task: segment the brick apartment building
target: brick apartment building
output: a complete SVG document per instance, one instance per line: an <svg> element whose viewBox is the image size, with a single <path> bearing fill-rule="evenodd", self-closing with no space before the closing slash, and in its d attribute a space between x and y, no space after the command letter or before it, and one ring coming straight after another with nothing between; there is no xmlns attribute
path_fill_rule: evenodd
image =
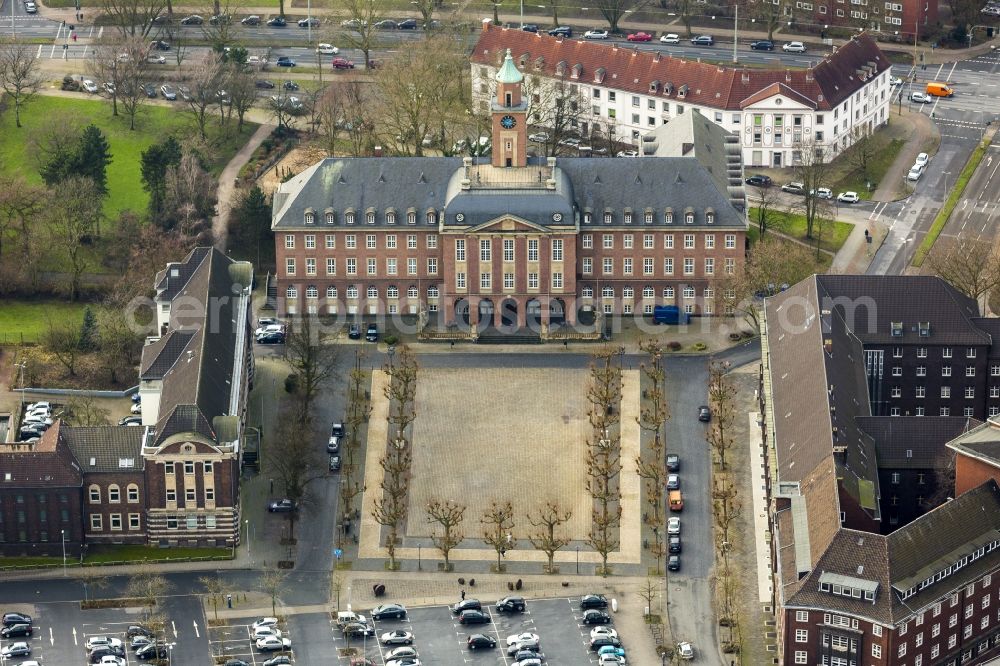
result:
<svg viewBox="0 0 1000 666"><path fill-rule="evenodd" d="M140 371L142 426L68 427L57 420L37 443L0 445L0 555L60 555L65 533L67 554L75 555L90 545L135 543L164 546L234 546L240 541L239 475L247 396L253 377L250 313L251 265L234 261L213 248L196 248L182 261L169 264L157 277L155 303L157 317L156 330L143 349Z"/></svg>
<svg viewBox="0 0 1000 666"><path fill-rule="evenodd" d="M964 366L989 357L992 335L988 332L995 322L978 317L976 306L935 277L841 276L814 276L765 301L762 367L763 432L769 456L768 476L774 599L778 622L778 664L803 664L923 666L985 663L1000 654L1000 591L994 576L1000 575L1000 495L995 465L982 460L983 442L993 441L994 463L1000 437L974 417L990 410L984 393L943 397L939 388L952 385L952 375L919 371L932 351L958 350L962 387L966 380ZM885 390L885 377L910 391L923 384L932 392L922 416L916 416L918 403ZM969 375L978 387L997 381ZM940 353L936 368L947 366L947 357ZM967 402L974 402L972 416L964 416ZM894 376L893 367L913 360ZM965 356L967 347L977 348L976 356ZM901 357L892 351L903 345Z"/></svg>
<svg viewBox="0 0 1000 666"><path fill-rule="evenodd" d="M751 16L756 2L772 2L780 8L776 10L787 20L800 24L805 24L817 30L824 30L831 26L858 28L895 36L912 44L914 34L922 35L937 28L938 16L938 2L930 0L815 0L811 1L793 0L751 0ZM730 7L737 1L731 0Z"/></svg>
<svg viewBox="0 0 1000 666"><path fill-rule="evenodd" d="M801 162L801 150L822 151L822 158L830 160L852 145L860 130L873 131L888 121L891 64L870 35L860 34L830 54L817 54L814 66L804 69L733 67L672 57L667 46L654 50L557 37L494 26L485 22L471 57L472 95L481 112L486 112L495 91L494 79L508 48L525 75L529 122L546 130L544 119L557 117L554 104L570 105L580 110L567 119L571 130L590 141L611 137L616 141L640 145L640 137L659 126L698 113L733 135L747 166L789 167Z"/></svg>
<svg viewBox="0 0 1000 666"><path fill-rule="evenodd" d="M655 305L673 304L692 314L713 314L717 277L737 271L744 259L746 221L739 149L733 137L694 113L655 130L644 142L642 159L538 158L527 155L527 100L522 97L523 77L509 53L494 80L496 95L489 107L492 118L492 155L487 158L328 158L281 185L274 197L273 229L276 243L278 310L283 313L313 312L328 315L385 315L427 313L438 325L485 325L514 327L576 321L579 313L597 310L605 314L651 313Z"/></svg>

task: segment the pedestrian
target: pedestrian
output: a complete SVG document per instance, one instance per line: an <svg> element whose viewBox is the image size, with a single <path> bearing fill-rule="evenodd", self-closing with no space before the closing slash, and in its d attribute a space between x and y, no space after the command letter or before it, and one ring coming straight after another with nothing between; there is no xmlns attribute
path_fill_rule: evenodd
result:
<svg viewBox="0 0 1000 666"><path fill-rule="evenodd" d="M270 493L273 494L274 488L274 481L272 477L270 480Z"/></svg>
<svg viewBox="0 0 1000 666"><path fill-rule="evenodd" d="M465 601L466 594L464 589L462 589L461 592L461 600Z"/></svg>

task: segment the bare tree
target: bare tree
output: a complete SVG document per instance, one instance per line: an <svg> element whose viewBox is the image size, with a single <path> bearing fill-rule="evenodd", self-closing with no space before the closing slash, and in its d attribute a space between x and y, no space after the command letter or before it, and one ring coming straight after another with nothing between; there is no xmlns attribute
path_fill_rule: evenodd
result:
<svg viewBox="0 0 1000 666"><path fill-rule="evenodd" d="M433 14L436 9L441 6L443 0L414 0L414 3L418 12L420 13L423 25L426 26L430 25L433 18Z"/></svg>
<svg viewBox="0 0 1000 666"><path fill-rule="evenodd" d="M146 38L155 25L154 21L167 6L166 0L101 0L100 6L102 11L109 19L109 23L118 29L122 36Z"/></svg>
<svg viewBox="0 0 1000 666"><path fill-rule="evenodd" d="M516 547L516 540L513 535L514 524L514 511L510 501L499 502L493 501L480 520L483 530L483 540L494 549L497 555L497 562L496 569L498 573L505 568L501 565L501 557L505 555L507 551Z"/></svg>
<svg viewBox="0 0 1000 666"><path fill-rule="evenodd" d="M503 3L503 0L490 0L492 8L493 14L493 25L500 25L501 23L499 17L499 10Z"/></svg>
<svg viewBox="0 0 1000 666"><path fill-rule="evenodd" d="M67 424L75 426L101 426L110 425L110 411L100 405L93 396L85 395L79 395L68 400L63 411L63 419Z"/></svg>
<svg viewBox="0 0 1000 666"><path fill-rule="evenodd" d="M126 588L126 596L140 600L145 609L145 617L149 618L152 614L154 608L160 599L171 589L171 585L164 576L147 567L142 567L138 572L129 578Z"/></svg>
<svg viewBox="0 0 1000 666"><path fill-rule="evenodd" d="M827 187L830 174L830 166L827 147L812 140L806 140L796 143L793 153L793 169L796 179L803 184L804 194L798 198L794 207L804 215L806 223L806 237L812 240L817 220L823 216L830 216L831 209L829 200L821 198L818 191L820 187Z"/></svg>
<svg viewBox="0 0 1000 666"><path fill-rule="evenodd" d="M84 606L89 605L90 597L94 592L106 590L110 584L109 576L104 567L83 567L74 574L81 582L84 588L85 597Z"/></svg>
<svg viewBox="0 0 1000 666"><path fill-rule="evenodd" d="M776 187L752 187L747 189L750 204L755 207L750 211L751 222L758 224L758 238L763 238L775 216L776 210L780 204L781 198L780 189Z"/></svg>
<svg viewBox="0 0 1000 666"><path fill-rule="evenodd" d="M528 114L533 124L546 128L547 139L543 144L544 154L551 156L557 155L568 149L562 143L564 139L579 136L581 124L587 121L585 114L589 114L590 104L579 85L569 78L570 74L566 72L554 78L529 77L525 85L525 96L529 103Z"/></svg>
<svg viewBox="0 0 1000 666"><path fill-rule="evenodd" d="M34 45L14 39L5 39L0 42L0 87L14 105L16 128L21 128L20 114L23 107L27 105L40 89L44 79L38 68L38 61L35 56L37 49Z"/></svg>
<svg viewBox="0 0 1000 666"><path fill-rule="evenodd" d="M285 357L298 379L297 386L299 419L306 420L311 413L314 403L323 385L334 376L339 356L338 348L318 330L313 328L316 323L314 315L307 313L293 321L286 339Z"/></svg>
<svg viewBox="0 0 1000 666"><path fill-rule="evenodd" d="M464 535L460 528L467 507L449 500L443 501L436 499L430 499L426 509L428 523L438 523L443 530L442 535L432 534L432 540L435 546L441 553L444 559L444 570L451 571L450 552L464 540Z"/></svg>
<svg viewBox="0 0 1000 666"><path fill-rule="evenodd" d="M365 68L371 61L371 51L378 45L379 31L376 24L384 18L384 8L382 0L344 0L343 7L347 10L348 20L352 22L350 29L344 31L343 38L345 43L363 53Z"/></svg>
<svg viewBox="0 0 1000 666"><path fill-rule="evenodd" d="M762 30L766 30L768 34L767 40L773 41L773 34L781 25L783 21L783 5L763 0L759 0L752 5L750 18L752 18L760 25Z"/></svg>
<svg viewBox="0 0 1000 666"><path fill-rule="evenodd" d="M218 92L224 88L226 76L226 68L219 54L211 51L199 62L193 65L190 81L190 99L186 102L198 126L202 140L207 139L206 130L209 110L218 102Z"/></svg>
<svg viewBox="0 0 1000 666"><path fill-rule="evenodd" d="M337 81L328 86L317 101L317 128L324 148L328 156L335 156L338 141L342 136L347 142L350 155L359 156L370 154L375 143L374 135L377 106L371 96L373 85L355 80L349 81Z"/></svg>
<svg viewBox="0 0 1000 666"><path fill-rule="evenodd" d="M365 489L364 484L358 480L360 469L357 458L361 443L361 432L370 418L371 408L370 397L366 387L370 375L363 367L364 354L360 349L356 349L354 363L348 375L346 417L345 415L347 433L341 444L341 454L342 460L340 486L340 507L342 515L342 530L338 532L338 545L354 514L354 501Z"/></svg>
<svg viewBox="0 0 1000 666"><path fill-rule="evenodd" d="M732 434L729 430L735 420L735 403L736 389L728 378L729 362L712 361L709 366L709 377L708 390L709 402L712 409L712 420L706 439L717 456L721 468L724 472L727 468L726 454L733 444Z"/></svg>
<svg viewBox="0 0 1000 666"><path fill-rule="evenodd" d="M588 442L585 459L588 479L587 488L596 505L592 512L592 524L587 541L602 557L601 573L604 577L609 573L607 561L609 554L619 546L618 532L622 513L619 477L621 469L620 448L620 411L622 384L621 367L613 361L619 352L606 348L594 355L590 368L591 377L587 396L590 403L588 415L593 431L592 439Z"/></svg>
<svg viewBox="0 0 1000 666"><path fill-rule="evenodd" d="M1000 255L989 241L971 237L967 235L962 235L948 245L936 247L930 258L931 270L962 293L980 303L985 295L993 291L1000 283Z"/></svg>
<svg viewBox="0 0 1000 666"><path fill-rule="evenodd" d="M527 519L530 524L540 530L534 534L529 536L529 540L535 549L545 553L548 561L547 568L547 573L556 573L553 562L555 553L562 548L570 543L570 539L564 536L557 536L556 532L560 526L568 522L572 515L572 511L568 509L562 510L558 501L551 500L546 502L544 506L538 508L536 515L528 514Z"/></svg>
<svg viewBox="0 0 1000 666"><path fill-rule="evenodd" d="M598 0L597 5L601 14L608 23L611 32L619 32L619 23L637 4L636 0Z"/></svg>
<svg viewBox="0 0 1000 666"><path fill-rule="evenodd" d="M685 27L686 35L688 38L692 37L692 31L691 27L694 14L696 0L674 0L672 4L673 10L681 20ZM667 4L666 0L661 0L662 7L667 8Z"/></svg>
<svg viewBox="0 0 1000 666"><path fill-rule="evenodd" d="M99 338L98 343L98 353L112 383L117 384L120 378L133 371L139 360L139 355L142 345L142 339L130 326L123 304L118 304L123 307L112 307L109 302L98 311Z"/></svg>
<svg viewBox="0 0 1000 666"><path fill-rule="evenodd" d="M667 552L663 542L664 535L660 529L664 521L664 493L666 478L664 424L669 417L664 390L665 371L663 364L663 347L658 341L651 339L640 343L640 348L649 355L649 361L640 365L640 369L645 379L646 387L642 393L643 402L637 422L641 429L652 434L653 438L643 454L638 455L635 461L637 474L645 481L646 503L650 511L644 513L645 523L653 529L654 539L649 548L657 559L657 569L659 573L661 557Z"/></svg>
<svg viewBox="0 0 1000 666"><path fill-rule="evenodd" d="M259 581L260 589L270 597L272 605L272 615L276 615L276 602L284 586L286 577L286 573L277 569L269 569L261 574Z"/></svg>
<svg viewBox="0 0 1000 666"><path fill-rule="evenodd" d="M95 232L103 214L102 199L93 181L88 179L74 176L64 180L60 188L61 196L53 199L45 213L49 223L48 229L53 248L62 253L67 262L69 281L68 290L71 300L76 301L81 297L81 277L89 265L88 256L84 249L90 238Z"/></svg>
<svg viewBox="0 0 1000 666"><path fill-rule="evenodd" d="M3 259L4 242L8 237L12 237L43 209L43 202L47 200L46 192L38 187L30 185L24 181L22 175L0 175L0 259Z"/></svg>
<svg viewBox="0 0 1000 666"><path fill-rule="evenodd" d="M165 178L164 201L164 225L168 230L175 229L196 244L211 244L212 237L211 218L215 213L217 190L215 181L201 164L199 157L194 151L185 150L178 165L167 169Z"/></svg>
<svg viewBox="0 0 1000 666"><path fill-rule="evenodd" d="M202 576L198 580L204 590L204 593L213 607L214 619L217 623L219 621L218 610L225 588L223 581L218 575L214 576Z"/></svg>
<svg viewBox="0 0 1000 666"><path fill-rule="evenodd" d="M854 170L859 171L867 182L869 181L872 164L877 155L879 145L870 126L863 124L853 126L851 132L853 142L847 153L849 163Z"/></svg>
<svg viewBox="0 0 1000 666"><path fill-rule="evenodd" d="M120 103L124 112L129 118L131 131L135 129L135 118L141 104L148 100L143 86L148 83L149 76L147 55L148 45L141 36L126 38L98 46L94 53L95 64L104 74L104 80L114 83L113 104Z"/></svg>
<svg viewBox="0 0 1000 666"><path fill-rule="evenodd" d="M271 456L271 464L275 475L281 484L285 497L293 502L294 509L287 514L289 527L287 539L290 546L295 541L294 532L297 514L301 511L314 508L315 499L312 489L314 482L324 477L327 467L313 440L310 418L299 415L284 413L279 418L279 426L277 438L282 444L275 454Z"/></svg>
<svg viewBox="0 0 1000 666"><path fill-rule="evenodd" d="M659 595L660 591L660 587L659 580L651 576L647 576L642 586L637 593L639 597L643 600L645 608L652 614L654 603Z"/></svg>

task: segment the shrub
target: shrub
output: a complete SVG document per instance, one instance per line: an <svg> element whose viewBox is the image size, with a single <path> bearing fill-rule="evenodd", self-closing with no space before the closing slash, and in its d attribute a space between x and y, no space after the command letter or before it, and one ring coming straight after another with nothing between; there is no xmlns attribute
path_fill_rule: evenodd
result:
<svg viewBox="0 0 1000 666"><path fill-rule="evenodd" d="M398 344L398 336L389 334L385 336L384 340L387 345L392 346Z"/></svg>
<svg viewBox="0 0 1000 666"><path fill-rule="evenodd" d="M696 342L692 347L693 350L698 351L704 351L707 349L707 345L701 342Z"/></svg>
<svg viewBox="0 0 1000 666"><path fill-rule="evenodd" d="M681 343L675 340L669 342L667 346L672 351L679 351L682 347Z"/></svg>
<svg viewBox="0 0 1000 666"><path fill-rule="evenodd" d="M298 375L293 373L286 376L284 383L285 391L290 394L295 394L298 389Z"/></svg>

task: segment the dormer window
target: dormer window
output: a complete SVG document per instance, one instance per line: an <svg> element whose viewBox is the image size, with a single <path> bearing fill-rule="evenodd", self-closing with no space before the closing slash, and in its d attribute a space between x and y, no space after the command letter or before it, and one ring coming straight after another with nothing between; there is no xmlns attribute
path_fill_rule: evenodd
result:
<svg viewBox="0 0 1000 666"><path fill-rule="evenodd" d="M326 209L325 214L324 212L325 222L328 225L334 225L336 220L335 216L335 212L331 209Z"/></svg>
<svg viewBox="0 0 1000 666"><path fill-rule="evenodd" d="M715 212L709 208L706 212L705 218L706 224L714 224L715 220Z"/></svg>
<svg viewBox="0 0 1000 666"><path fill-rule="evenodd" d="M690 210L685 212L684 218L686 224L693 224L695 217L694 212Z"/></svg>
<svg viewBox="0 0 1000 666"><path fill-rule="evenodd" d="M627 224L631 224L632 222L632 212L629 208L624 211L624 223Z"/></svg>
<svg viewBox="0 0 1000 666"><path fill-rule="evenodd" d="M437 224L437 216L435 210L431 210L426 213L426 218L427 224Z"/></svg>
<svg viewBox="0 0 1000 666"><path fill-rule="evenodd" d="M605 68L601 67L596 70L594 74L594 82L599 84L603 83L605 78L606 72Z"/></svg>
<svg viewBox="0 0 1000 666"><path fill-rule="evenodd" d="M689 88L687 84L682 84L678 90L678 97L682 99L685 98L688 92Z"/></svg>
<svg viewBox="0 0 1000 666"><path fill-rule="evenodd" d="M664 212L664 224L672 224L674 220L673 217L673 212L670 208Z"/></svg>
<svg viewBox="0 0 1000 666"><path fill-rule="evenodd" d="M660 82L657 80L655 80L650 83L649 90L649 94L655 94L659 91Z"/></svg>
<svg viewBox="0 0 1000 666"><path fill-rule="evenodd" d="M891 322L891 337L903 337L903 322Z"/></svg>
<svg viewBox="0 0 1000 666"><path fill-rule="evenodd" d="M555 71L556 75L561 77L565 76L568 64L565 60L563 60L557 63Z"/></svg>
<svg viewBox="0 0 1000 666"><path fill-rule="evenodd" d="M304 218L305 224L310 225L315 224L315 213L313 209L309 208L305 210Z"/></svg>
<svg viewBox="0 0 1000 666"><path fill-rule="evenodd" d="M355 213L353 209L348 209L345 213L345 223L348 225L353 225L355 222Z"/></svg>
<svg viewBox="0 0 1000 666"><path fill-rule="evenodd" d="M583 68L581 64L575 64L572 69L571 78L575 79L579 79L582 75Z"/></svg>
<svg viewBox="0 0 1000 666"><path fill-rule="evenodd" d="M366 223L370 225L375 224L376 214L374 209L368 209L366 212Z"/></svg>
<svg viewBox="0 0 1000 666"><path fill-rule="evenodd" d="M386 224L393 225L396 223L396 214L394 210L388 210L385 217Z"/></svg>
<svg viewBox="0 0 1000 666"><path fill-rule="evenodd" d="M416 224L417 215L415 210L409 209L407 212L407 224L411 225Z"/></svg>
<svg viewBox="0 0 1000 666"><path fill-rule="evenodd" d="M603 218L604 222L604 224L611 224L613 220L613 213L609 211L605 211Z"/></svg>
<svg viewBox="0 0 1000 666"><path fill-rule="evenodd" d="M920 322L918 326L919 337L929 337L930 333L930 322Z"/></svg>
<svg viewBox="0 0 1000 666"><path fill-rule="evenodd" d="M592 213L589 211L585 211L583 216L585 225L586 224L591 224L592 222Z"/></svg>
<svg viewBox="0 0 1000 666"><path fill-rule="evenodd" d="M653 218L654 216L652 211L648 210L644 212L644 223L647 224L652 224L653 222Z"/></svg>

